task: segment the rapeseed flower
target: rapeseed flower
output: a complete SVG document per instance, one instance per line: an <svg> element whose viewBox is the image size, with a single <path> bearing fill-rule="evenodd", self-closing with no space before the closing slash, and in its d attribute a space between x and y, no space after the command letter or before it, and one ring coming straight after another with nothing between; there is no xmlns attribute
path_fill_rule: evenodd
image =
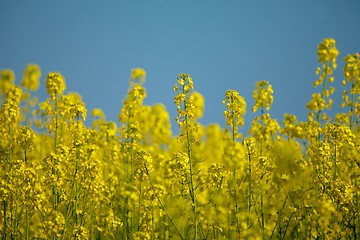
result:
<svg viewBox="0 0 360 240"><path fill-rule="evenodd" d="M34 64L28 64L24 72L22 81L21 85L25 87L27 89L31 91L35 91L38 89L41 75L40 67L38 65Z"/></svg>
<svg viewBox="0 0 360 240"><path fill-rule="evenodd" d="M145 83L146 73L144 69L140 68L135 68L131 70L130 84L133 85L140 84L140 85Z"/></svg>
<svg viewBox="0 0 360 240"><path fill-rule="evenodd" d="M317 52L318 56L318 60L320 63L327 64L327 62L330 62L332 66L333 69L336 69L337 65L336 63L336 59L339 54L339 52L336 47L336 43L335 39L330 38L326 38L328 39L325 39L319 44Z"/></svg>
<svg viewBox="0 0 360 240"><path fill-rule="evenodd" d="M268 81L264 80L263 80L256 83L255 89L253 92L253 97L255 101L255 103L253 107L252 112L256 112L259 108L263 110L266 109L267 111L270 110L270 106L272 105L273 101L273 92L272 85L270 85Z"/></svg>
<svg viewBox="0 0 360 240"><path fill-rule="evenodd" d="M61 95L66 89L65 79L64 78L60 73L56 72L51 72L53 73L49 73L47 77L46 84L47 91L53 101L56 99L57 95Z"/></svg>

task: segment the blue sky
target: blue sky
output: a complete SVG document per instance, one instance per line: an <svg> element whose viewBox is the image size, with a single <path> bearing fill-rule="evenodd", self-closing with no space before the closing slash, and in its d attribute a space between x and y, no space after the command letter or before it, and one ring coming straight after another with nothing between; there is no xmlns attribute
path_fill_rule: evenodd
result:
<svg viewBox="0 0 360 240"><path fill-rule="evenodd" d="M205 98L205 115L200 121L205 125L216 122L224 127L223 106L221 102L227 89L237 89L248 103L245 128L241 131L245 133L255 115L250 112L253 104L252 93L256 81L266 79L274 86L274 102L270 114L282 123L284 113L296 114L300 120L305 120L307 115L306 103L310 100L312 92L321 90L313 88L313 82L316 78L315 70L318 66L316 51L319 43L325 38L335 38L340 52L334 84L337 90L334 96L336 107L341 102L342 59L346 54L360 52L360 0L339 1L335 0L275 1L139 1L45 1L20 1L0 0L0 69L11 68L17 76L16 82L20 83L23 71L28 63L37 63L42 71L42 85L38 92L41 99L46 98L45 79L48 72L59 71L64 75L67 85L67 92L76 92L80 93L89 110L102 107L108 120L117 121L119 112L128 89L128 81L131 69L137 67L144 68L147 73L146 86L147 94L145 104L163 103L168 110L172 119L176 117L176 108L173 102L173 86L179 73L184 72L189 73L193 78L195 87Z"/></svg>

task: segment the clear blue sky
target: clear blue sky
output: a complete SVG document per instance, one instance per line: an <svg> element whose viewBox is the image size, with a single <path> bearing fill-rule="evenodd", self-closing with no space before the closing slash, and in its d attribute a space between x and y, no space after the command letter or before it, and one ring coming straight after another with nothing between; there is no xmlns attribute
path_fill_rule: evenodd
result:
<svg viewBox="0 0 360 240"><path fill-rule="evenodd" d="M296 114L300 120L305 120L307 115L306 104L315 90L312 83L316 79L315 70L318 65L316 52L317 46L324 38L335 38L340 52L337 71L335 75L335 106L339 105L341 100L342 60L346 54L360 52L360 0L353 0L257 1L204 1L101 1L20 1L0 0L0 69L9 68L13 69L17 77L16 83L20 83L23 71L28 63L36 63L42 68L42 84L39 94L42 99L46 98L45 79L49 71L59 71L64 75L67 85L67 92L76 92L80 93L89 110L102 107L108 120L117 121L119 112L128 89L128 81L131 69L137 67L145 68L147 74L146 87L148 95L144 104L164 103L173 120L176 115L176 108L173 102L173 86L179 73L184 72L189 73L193 78L196 90L205 96L205 115L200 121L205 125L216 122L224 126L223 107L221 102L227 89L237 89L248 103L246 122L247 129L254 116L251 109L253 103L252 92L256 81L266 79L272 84L275 92L271 115L282 123L284 113Z"/></svg>

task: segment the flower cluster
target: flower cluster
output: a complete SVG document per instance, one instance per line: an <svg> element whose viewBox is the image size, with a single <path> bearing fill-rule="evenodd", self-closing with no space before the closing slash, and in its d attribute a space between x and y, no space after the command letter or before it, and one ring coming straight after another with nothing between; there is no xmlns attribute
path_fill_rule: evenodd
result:
<svg viewBox="0 0 360 240"><path fill-rule="evenodd" d="M334 93L335 89L332 85L329 88L328 84L334 82L333 72L337 67L336 61L339 53L335 45L335 39L324 39L322 43L318 46L318 50L317 52L318 56L318 60L322 65L322 70L319 66L316 70L316 74L320 77L313 82L315 87L322 85L322 89L321 93L315 93L312 95L312 99L308 102L307 107L311 112L309 114L309 120L314 120L315 116L313 115L316 114L316 121L320 124L321 120L328 122L330 121L330 117L326 113L322 112L326 109L331 109L333 102L333 100L329 97Z"/></svg>
<svg viewBox="0 0 360 240"><path fill-rule="evenodd" d="M351 84L350 90L344 90L342 95L343 97L343 102L341 105L342 108L346 107L350 108L347 114L349 116L349 120L350 128L352 127L354 118L358 118L360 115L360 103L359 105L360 99L360 54L358 53L352 55L350 54L345 57L344 60L346 64L344 68L344 73L345 79L341 82L345 88L347 84Z"/></svg>
<svg viewBox="0 0 360 240"><path fill-rule="evenodd" d="M56 72L51 72L53 73L49 73L46 80L46 85L47 91L53 101L58 96L56 95L61 95L66 89L65 79L64 78L60 73Z"/></svg>
<svg viewBox="0 0 360 240"><path fill-rule="evenodd" d="M174 101L177 107L177 110L178 114L176 118L176 121L180 127L185 124L188 120L196 118L195 117L194 111L196 107L194 103L195 99L195 96L191 94L192 90L194 90L194 86L193 81L189 74L184 73L180 73L177 78L178 84L175 84L174 89L175 92L179 93L174 97Z"/></svg>
<svg viewBox="0 0 360 240"><path fill-rule="evenodd" d="M336 69L337 65L336 63L336 59L339 54L339 52L336 47L335 45L336 43L335 39L329 38L325 39L324 38L323 42L319 44L317 52L318 56L318 60L319 62L324 64L324 65L330 62L333 69Z"/></svg>
<svg viewBox="0 0 360 240"><path fill-rule="evenodd" d="M34 64L29 64L26 68L24 72L22 81L21 85L25 88L31 91L35 91L38 89L41 75L40 67L38 65Z"/></svg>
<svg viewBox="0 0 360 240"><path fill-rule="evenodd" d="M273 102L273 91L272 86L268 81L264 80L257 82L255 87L256 87L254 91L253 92L253 97L255 100L255 104L253 107L252 112L256 112L258 108L259 109L263 109L261 110L264 111L264 109L269 110Z"/></svg>
<svg viewBox="0 0 360 240"><path fill-rule="evenodd" d="M226 125L230 126L232 128L233 134L234 137L237 138L238 130L238 128L243 126L244 124L244 116L246 112L246 103L243 97L239 95L239 93L235 90L227 90L223 102L226 106L226 111L225 109L224 114L226 121Z"/></svg>

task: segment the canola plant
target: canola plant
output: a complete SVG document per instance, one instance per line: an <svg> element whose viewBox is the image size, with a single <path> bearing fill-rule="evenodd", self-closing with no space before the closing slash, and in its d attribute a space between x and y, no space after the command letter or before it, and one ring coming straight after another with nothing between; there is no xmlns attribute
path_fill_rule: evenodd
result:
<svg viewBox="0 0 360 240"><path fill-rule="evenodd" d="M204 97L196 91L194 82L189 74L179 73L174 89L174 102L177 109L176 122L180 130L178 136L172 136L169 114L162 103L149 106L142 104L147 92L143 86L147 74L140 68L132 70L129 89L120 112L118 122L107 121L101 109L91 110L91 116L95 119L90 127L83 124L88 114L85 104L77 93L65 93L66 83L61 73L51 72L46 76L47 100L39 103L34 94L38 88L41 75L40 66L29 64L25 70L20 85L14 83L14 72L6 69L0 71L0 238L8 239L360 239L359 195L360 173L360 58L358 53L344 57L343 103L334 103L331 96L336 89L332 86L338 53L334 39L325 39L318 47L318 59L320 67L315 70L318 78L313 85L320 88L307 104L308 118L306 122L298 121L296 116L285 113L282 124L272 117L273 88L268 81L263 80L256 83L253 95L255 101L252 111L258 114L253 120L247 137L241 134L247 103L237 90L227 90L223 101L226 127L222 128L217 124L203 126L197 121L203 115ZM332 118L326 113L335 104L341 104L343 111Z"/></svg>

